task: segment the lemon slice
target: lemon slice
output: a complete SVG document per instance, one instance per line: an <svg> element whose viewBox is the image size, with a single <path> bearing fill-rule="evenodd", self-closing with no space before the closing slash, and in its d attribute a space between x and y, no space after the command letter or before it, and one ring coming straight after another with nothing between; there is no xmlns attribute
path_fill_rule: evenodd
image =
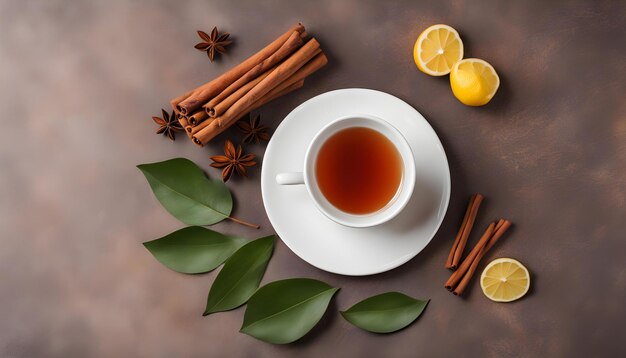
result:
<svg viewBox="0 0 626 358"><path fill-rule="evenodd" d="M418 68L425 73L434 76L441 76L449 74L452 67L455 63L463 58L463 44L457 31L448 25L438 24L429 27L420 34L414 46L414 60Z"/></svg>
<svg viewBox="0 0 626 358"><path fill-rule="evenodd" d="M499 78L495 70L490 64L483 60L474 58L470 58L456 62L450 73L450 83L454 96L465 105L474 106L481 106L487 104L493 97L497 91L500 84Z"/></svg>
<svg viewBox="0 0 626 358"><path fill-rule="evenodd" d="M519 261L509 258L500 258L489 263L482 273L480 283L483 293L490 299L497 302L510 302L518 299L524 296L528 291L530 284L530 276L528 271Z"/></svg>

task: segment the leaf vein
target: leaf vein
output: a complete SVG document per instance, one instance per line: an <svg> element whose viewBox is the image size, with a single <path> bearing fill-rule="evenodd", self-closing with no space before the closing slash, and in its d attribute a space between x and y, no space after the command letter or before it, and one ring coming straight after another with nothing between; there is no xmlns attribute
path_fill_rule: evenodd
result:
<svg viewBox="0 0 626 358"><path fill-rule="evenodd" d="M226 214L219 211L218 210L211 207L206 204L188 196L188 195L182 193L168 185L167 185L163 182L151 174L149 173L145 173L148 175L158 182L164 187L177 194L191 201L198 203L204 207L208 208L212 211L221 215L225 218L229 218L229 214Z"/></svg>
<svg viewBox="0 0 626 358"><path fill-rule="evenodd" d="M257 265L251 265L244 273L226 293L211 307L211 309L215 307L221 303L235 288L243 279L247 275L254 269L262 262L257 262ZM267 252L273 249L273 245L263 252L263 256L267 254ZM207 313L210 309L207 307L205 311Z"/></svg>
<svg viewBox="0 0 626 358"><path fill-rule="evenodd" d="M332 288L323 291L309 298L278 312L275 313L267 317L263 318L244 327L241 328L243 329L247 329L261 322L269 319L275 316L283 313L288 311L313 299L327 292L332 290L336 290L336 288Z"/></svg>

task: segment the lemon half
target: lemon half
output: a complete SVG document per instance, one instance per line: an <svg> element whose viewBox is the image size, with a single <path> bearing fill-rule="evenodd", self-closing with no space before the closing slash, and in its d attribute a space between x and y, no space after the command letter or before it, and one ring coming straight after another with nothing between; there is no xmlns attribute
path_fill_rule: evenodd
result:
<svg viewBox="0 0 626 358"><path fill-rule="evenodd" d="M510 258L500 258L490 262L481 274L480 283L483 293L490 299L497 302L510 302L518 299L522 297L528 292L530 285L530 276L528 270L517 260Z"/></svg>
<svg viewBox="0 0 626 358"><path fill-rule="evenodd" d="M474 58L470 58L456 62L452 68L450 74L450 82L453 93L456 98L465 105L474 106L481 106L487 104L493 97L499 88L500 82L499 78L495 70L490 64L483 60Z"/></svg>
<svg viewBox="0 0 626 358"><path fill-rule="evenodd" d="M448 74L455 63L463 58L463 44L457 31L448 25L438 24L429 27L420 34L414 46L414 60L418 68L425 73L434 76L442 76Z"/></svg>

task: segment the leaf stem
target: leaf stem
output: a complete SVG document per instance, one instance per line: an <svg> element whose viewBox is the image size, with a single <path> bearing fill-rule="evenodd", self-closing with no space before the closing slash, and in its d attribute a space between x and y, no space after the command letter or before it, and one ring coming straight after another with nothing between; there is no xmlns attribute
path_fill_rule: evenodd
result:
<svg viewBox="0 0 626 358"><path fill-rule="evenodd" d="M227 219L228 219L239 224L247 226L252 228L259 229L260 227L260 226L255 224L249 223L239 219L232 217L228 216Z"/></svg>

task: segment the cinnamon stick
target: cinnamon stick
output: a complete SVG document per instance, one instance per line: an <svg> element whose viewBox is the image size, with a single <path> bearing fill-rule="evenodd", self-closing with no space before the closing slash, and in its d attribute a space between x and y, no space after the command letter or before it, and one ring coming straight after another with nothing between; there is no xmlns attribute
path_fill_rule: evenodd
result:
<svg viewBox="0 0 626 358"><path fill-rule="evenodd" d="M199 137L203 131L207 131L207 133L213 133L212 138L220 133L227 128L223 127L219 127L215 122L215 119L209 118L203 122L199 125L204 125L202 130L193 134L193 130L191 139L196 145L202 146L209 140L207 139L204 143ZM304 79L299 81L283 89L279 92L275 93L269 93L251 107L250 111L254 110L275 99L302 87L304 83ZM246 114L244 113L236 120L238 120Z"/></svg>
<svg viewBox="0 0 626 358"><path fill-rule="evenodd" d="M486 248L486 251L489 251L501 237L510 227L511 226L511 222L510 221L505 219L501 219L502 223L498 229L494 232L493 236L489 242Z"/></svg>
<svg viewBox="0 0 626 358"><path fill-rule="evenodd" d="M201 107L200 109L195 111L194 113L187 117L188 121L191 126L194 126L198 124L204 120L208 117L208 114Z"/></svg>
<svg viewBox="0 0 626 358"><path fill-rule="evenodd" d="M272 100L292 91L299 88L303 85L304 81L302 80L299 86L291 86L295 84L291 82L290 86L287 86L278 87L271 91L267 94L260 100L256 102L251 106L250 110L240 115L237 120L244 116L244 115L252 110L256 109ZM227 128L220 128L213 118L209 118L210 120L206 120L198 125L192 127L191 134L195 136L196 134L201 135L200 132L205 132L204 129L210 126L211 127L210 132L219 131L219 133L215 133L210 139L221 132ZM206 130L207 133L210 130Z"/></svg>
<svg viewBox="0 0 626 358"><path fill-rule="evenodd" d="M453 290L465 274L471 265L472 262L479 253L482 248L486 245L493 235L496 225L493 223L491 223L486 230L472 250L461 264L457 270L452 274L445 284L444 287L449 290Z"/></svg>
<svg viewBox="0 0 626 358"><path fill-rule="evenodd" d="M478 254L474 259L468 269L463 278L456 288L453 290L453 294L458 296L462 294L473 276L480 262L483 257L494 245L504 233L510 226L510 222L505 219L500 227L493 235L490 239L487 245L483 246Z"/></svg>
<svg viewBox="0 0 626 358"><path fill-rule="evenodd" d="M318 53L321 52L319 43L314 37L278 66L265 78L261 81L240 99L236 102L221 116L216 119L219 126L230 125L238 117L243 113L247 112L252 104L262 98L267 93L280 83L292 75L303 66Z"/></svg>
<svg viewBox="0 0 626 358"><path fill-rule="evenodd" d="M496 225L494 229L494 232L498 231L502 225L506 222L506 220L501 218Z"/></svg>
<svg viewBox="0 0 626 358"><path fill-rule="evenodd" d="M303 41L298 31L294 31L282 46L277 51L244 74L238 79L231 84L220 93L209 101L204 107L211 117L216 117L222 114L225 106L220 107L217 112L214 107L240 88L247 83L256 78L264 72L271 68L286 57L293 53L296 49L302 45Z"/></svg>
<svg viewBox="0 0 626 358"><path fill-rule="evenodd" d="M296 30L300 34L304 31L304 26L300 24L294 26L264 48L241 63L215 79L197 88L186 98L176 105L177 109L184 115L191 113L203 105L253 68L276 52Z"/></svg>
<svg viewBox="0 0 626 358"><path fill-rule="evenodd" d="M270 101L281 96L285 93L303 86L305 78L320 68L327 64L327 57L322 53L320 53L308 62L289 78L282 82L265 95L262 100L257 101L252 107L257 108Z"/></svg>
<svg viewBox="0 0 626 358"><path fill-rule="evenodd" d="M283 87L277 87L278 91L274 91L274 90L270 92L260 100L253 105L251 110L256 109L270 102L275 99L300 88L304 86L304 80L299 80L298 82L292 83L290 85Z"/></svg>
<svg viewBox="0 0 626 358"><path fill-rule="evenodd" d="M457 233L458 243L455 239L454 252L451 264L449 268L456 269L459 264L469 236L473 227L477 214L479 208L481 203L484 198L481 194L478 193L473 195L470 202L472 206L468 207L469 211L467 215L467 221L465 221L465 225L462 225L460 229L460 235Z"/></svg>
<svg viewBox="0 0 626 358"><path fill-rule="evenodd" d="M291 86L292 83L296 83L308 76L327 64L328 61L326 57L323 53L319 53L310 61L303 66L290 77L277 86L278 87L269 92L270 95L274 95L277 91L281 91L284 87L282 86ZM216 123L212 123L212 125L201 123L200 125L195 127L192 133L194 136L194 142L201 146L205 144L210 140L225 130L229 126L220 126ZM229 125L233 123L246 113L252 109L248 109L247 111L242 111L242 114L229 124ZM257 105L254 107L258 107L258 103Z"/></svg>
<svg viewBox="0 0 626 358"><path fill-rule="evenodd" d="M445 267L449 269L456 269L456 266L453 265L453 259L465 227L467 223L476 194L473 194L470 199L464 216L460 227L446 262Z"/></svg>
<svg viewBox="0 0 626 358"><path fill-rule="evenodd" d="M323 52L320 52L291 76L281 83L269 93L275 93L279 92L295 83L296 83L304 79L328 63L328 60L326 56Z"/></svg>
<svg viewBox="0 0 626 358"><path fill-rule="evenodd" d="M194 90L190 90L179 96L171 100L170 102L172 109L176 111L179 115L181 115L179 111L178 110L178 104L187 98L192 94Z"/></svg>
<svg viewBox="0 0 626 358"><path fill-rule="evenodd" d="M185 131L185 132L190 139L191 137L191 132L190 134L191 128L187 120L187 118L183 117L179 117L178 120L181 125Z"/></svg>
<svg viewBox="0 0 626 358"><path fill-rule="evenodd" d="M231 106L244 95L252 88L268 75L275 68L273 68L260 75L256 78L242 86L236 91L221 101L219 102L215 102L212 100L207 103L203 107L209 116L215 118L217 115L217 113L222 114Z"/></svg>

